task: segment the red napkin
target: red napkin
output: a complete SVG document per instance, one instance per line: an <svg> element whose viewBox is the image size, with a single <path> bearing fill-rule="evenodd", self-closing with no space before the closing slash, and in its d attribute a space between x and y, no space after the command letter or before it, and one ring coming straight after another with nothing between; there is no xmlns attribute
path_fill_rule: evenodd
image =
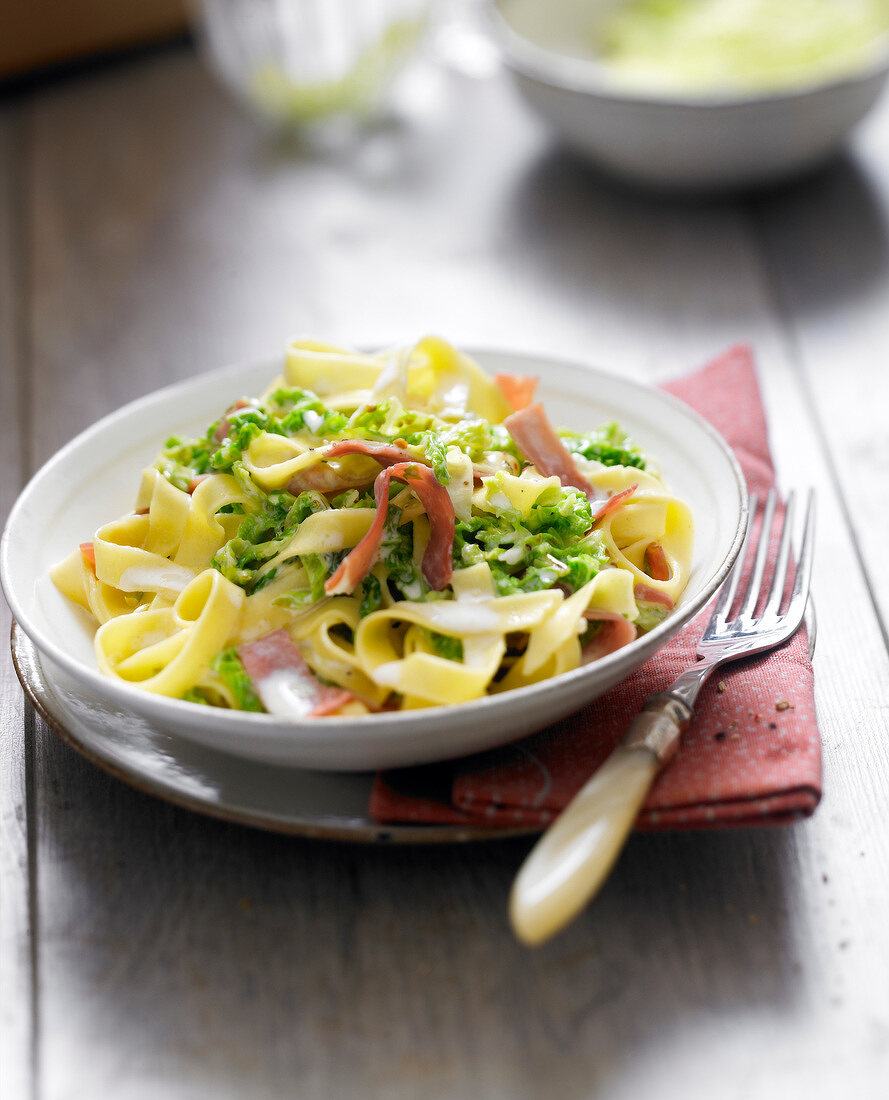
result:
<svg viewBox="0 0 889 1100"><path fill-rule="evenodd" d="M692 724L673 763L657 778L636 824L641 829L695 828L787 822L813 813L821 795L821 753L806 632L804 628L782 649L719 669L700 693ZM695 646L710 613L709 607L634 675L574 715L513 745L451 763L388 772L377 776L370 799L370 816L382 822L489 824L493 826L544 826L555 817L611 751L648 695L665 689L695 658ZM739 345L700 371L664 386L714 424L733 448L747 478L748 489L761 497L775 483L765 418L750 349Z"/></svg>

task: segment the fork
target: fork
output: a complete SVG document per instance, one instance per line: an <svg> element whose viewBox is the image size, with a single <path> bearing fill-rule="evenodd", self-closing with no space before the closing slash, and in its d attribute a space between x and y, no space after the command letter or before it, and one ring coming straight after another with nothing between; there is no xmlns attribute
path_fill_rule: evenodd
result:
<svg viewBox="0 0 889 1100"><path fill-rule="evenodd" d="M789 496L764 606L759 610L766 588L766 571L775 520L776 496L771 490L765 501L758 539L752 537L758 499L752 495L743 546L715 601L714 610L696 649L698 661L678 677L667 691L648 697L622 741L535 845L517 874L510 896L510 921L519 940L532 947L542 943L569 923L595 895L615 863L655 777L675 756L682 735L688 727L699 690L714 670L725 663L776 648L789 640L803 622L811 579L814 518L813 492L807 494L802 538L789 598L785 598L791 559L791 541L796 504L793 492ZM754 559L736 614L729 619L748 558Z"/></svg>

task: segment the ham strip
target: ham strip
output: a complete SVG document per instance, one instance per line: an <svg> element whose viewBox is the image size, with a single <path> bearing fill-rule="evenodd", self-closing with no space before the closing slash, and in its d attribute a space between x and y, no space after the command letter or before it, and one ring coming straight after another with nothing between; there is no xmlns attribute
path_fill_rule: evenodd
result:
<svg viewBox="0 0 889 1100"><path fill-rule="evenodd" d="M254 641L243 644L237 648L238 655L263 705L269 713L292 718L318 717L331 714L355 698L350 692L321 683L311 670L285 630L281 629Z"/></svg>
<svg viewBox="0 0 889 1100"><path fill-rule="evenodd" d="M656 543L652 543L646 549L645 556L647 567L647 571L653 580L660 581L669 581L673 575L662 546Z"/></svg>
<svg viewBox="0 0 889 1100"><path fill-rule="evenodd" d="M607 516L618 510L635 492L638 487L638 483L635 483L626 489L616 493L607 499L604 503L593 515L593 527Z"/></svg>
<svg viewBox="0 0 889 1100"><path fill-rule="evenodd" d="M232 425L228 418L228 414L247 407L252 403L248 400L243 398L235 402L227 411L225 417L221 420L214 433L214 441L221 443L226 439L231 431Z"/></svg>
<svg viewBox="0 0 889 1100"><path fill-rule="evenodd" d="M388 507L388 487L391 476L390 469L380 472L374 485L377 511L372 524L364 538L353 548L330 578L325 583L325 592L329 595L350 594L372 569L375 564L385 526Z"/></svg>
<svg viewBox="0 0 889 1100"><path fill-rule="evenodd" d="M637 601L655 604L664 607L669 610L673 609L675 605L673 599L666 593L661 590L640 582L635 585L634 590L634 596Z"/></svg>
<svg viewBox="0 0 889 1100"><path fill-rule="evenodd" d="M357 439L346 439L332 443L325 451L324 459L337 458L347 455L358 454L373 458L383 466L388 467L399 463L422 461L414 458L407 449L406 444L378 442Z"/></svg>
<svg viewBox="0 0 889 1100"><path fill-rule="evenodd" d="M187 494L192 495L201 483L212 475L206 474L197 475L190 480L187 486Z"/></svg>
<svg viewBox="0 0 889 1100"><path fill-rule="evenodd" d="M482 482L484 478L493 476L500 472L506 472L517 476L520 471L520 463L514 456L506 452L489 452L484 461L473 464L473 478L476 483Z"/></svg>
<svg viewBox="0 0 889 1100"><path fill-rule="evenodd" d="M635 640L637 632L634 624L619 614L591 609L584 612L584 617L591 621L601 622L602 626L582 649L581 659L583 665L608 655Z"/></svg>
<svg viewBox="0 0 889 1100"><path fill-rule="evenodd" d="M524 376L505 373L499 373L494 375L495 382L515 411L519 411L531 405L534 399L538 381L537 376Z"/></svg>
<svg viewBox="0 0 889 1100"><path fill-rule="evenodd" d="M563 486L580 489L591 500L601 499L598 491L579 471L571 455L547 419L542 405L538 403L527 407L507 417L504 423L513 441L525 457L545 476L558 476Z"/></svg>
<svg viewBox="0 0 889 1100"><path fill-rule="evenodd" d="M287 484L287 491L294 496L299 496L301 492L310 491L332 494L365 487L373 481L379 472L377 468L355 470L347 473L322 462L298 472Z"/></svg>
<svg viewBox="0 0 889 1100"><path fill-rule="evenodd" d="M373 459L385 468L399 463L423 461L414 458L405 447L395 443L386 443L352 439L347 439L330 444L323 452L323 460L320 464L307 468L294 476L288 484L287 491L295 496L304 491L339 492L368 485L376 478L378 472L344 472L325 465L328 460L353 455L362 455Z"/></svg>
<svg viewBox="0 0 889 1100"><path fill-rule="evenodd" d="M455 527L455 515L452 501L446 489L436 479L430 468L413 462L404 462L388 467L379 474L374 484L374 489L377 511L372 525L367 534L349 554L324 585L328 595L350 593L365 578L376 562L388 512L388 495L390 482L393 477L406 483L416 494L424 508L430 523L430 537L422 561L422 572L433 590L443 590L450 581L453 569L452 552Z"/></svg>
<svg viewBox="0 0 889 1100"><path fill-rule="evenodd" d="M79 544L80 552L84 560L85 564L95 572L96 565L95 550L94 543L90 541Z"/></svg>

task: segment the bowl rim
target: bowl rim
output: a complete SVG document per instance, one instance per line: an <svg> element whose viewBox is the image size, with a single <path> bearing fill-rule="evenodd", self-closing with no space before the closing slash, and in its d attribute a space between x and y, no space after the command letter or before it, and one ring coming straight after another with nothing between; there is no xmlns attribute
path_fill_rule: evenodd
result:
<svg viewBox="0 0 889 1100"><path fill-rule="evenodd" d="M648 395L654 392L675 411L695 423L722 452L733 474L739 502L735 530L721 562L703 584L699 592L651 631L594 663L503 693L436 707L421 713L443 717L459 711L468 716L502 708L504 699L530 699L570 690L572 685L590 675L591 669L629 667L618 679L624 679L641 649L655 653L705 606L725 579L740 551L748 523L749 503L746 479L732 448L714 426L682 400L665 390L589 363L548 352L473 345L463 349L475 358L502 356L531 365L544 360L567 371L609 377L621 385ZM21 516L27 509L32 489L66 467L70 454L122 416L135 414L157 402L164 402L203 379L237 376L239 372L263 368L272 371L280 358L267 356L246 360L186 377L126 403L91 424L63 446L34 473L20 493L9 514L0 543L0 583L16 622L34 643L40 653L101 694L137 712L154 714L156 720L176 724L175 718L194 713L194 705L183 700L140 691L137 687L113 680L66 651L33 620L18 595L12 575L12 541ZM291 720L274 715L213 708L214 721L233 726L245 722L251 726L294 730L315 728L319 719ZM415 724L419 711L407 710L336 718L342 729L368 729Z"/></svg>
<svg viewBox="0 0 889 1100"><path fill-rule="evenodd" d="M877 51L860 69L823 78L812 78L787 87L758 92L724 91L678 94L617 87L604 76L605 68L594 59L575 58L537 44L516 30L502 11L504 0L484 0L487 28L505 64L519 74L556 89L591 96L612 102L656 107L710 111L731 108L745 108L803 99L815 93L826 92L865 83L873 78L889 76L889 29L877 38Z"/></svg>

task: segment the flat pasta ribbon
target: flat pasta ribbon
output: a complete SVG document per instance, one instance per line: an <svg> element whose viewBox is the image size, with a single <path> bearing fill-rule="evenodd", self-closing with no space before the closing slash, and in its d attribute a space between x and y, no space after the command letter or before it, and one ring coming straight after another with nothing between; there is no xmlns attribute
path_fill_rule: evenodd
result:
<svg viewBox="0 0 889 1100"><path fill-rule="evenodd" d="M608 467L593 476L596 487L619 493L636 484L636 490L617 511L607 515L596 528L603 534L609 555L615 565L630 572L637 582L656 592L663 593L674 604L686 587L690 576L694 537L694 524L690 509L684 502L667 491L660 479L649 473L630 467ZM660 548L670 576L666 579L655 579L646 568L646 553L651 545Z"/></svg>
<svg viewBox="0 0 889 1100"><path fill-rule="evenodd" d="M437 703L466 701L484 694L499 666L508 634L531 631L564 600L558 591L543 591L475 601L439 600L426 603L399 601L390 608L372 613L361 621L355 640L356 657L376 683L405 695ZM459 663L424 652L404 653L402 627L406 622L468 643L483 637L486 645L474 651L474 663Z"/></svg>
<svg viewBox="0 0 889 1100"><path fill-rule="evenodd" d="M100 671L146 691L171 696L180 696L195 685L205 673L211 661L225 646L235 632L244 599L244 592L215 570L207 569L198 575L181 593L172 607L142 611L112 619L101 626L95 635L95 649Z"/></svg>

